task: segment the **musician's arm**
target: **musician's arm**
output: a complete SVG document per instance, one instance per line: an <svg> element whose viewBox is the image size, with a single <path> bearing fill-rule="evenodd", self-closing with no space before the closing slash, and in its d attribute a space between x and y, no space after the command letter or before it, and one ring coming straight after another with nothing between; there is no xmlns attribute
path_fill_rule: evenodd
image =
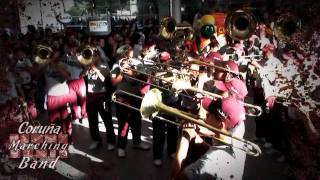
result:
<svg viewBox="0 0 320 180"><path fill-rule="evenodd" d="M188 150L190 145L190 141L197 135L194 129L195 128L186 128L182 131L182 135L181 137L176 155L176 158L174 163L174 167L172 175L172 179L181 179L181 170L183 161L187 158Z"/></svg>
<svg viewBox="0 0 320 180"><path fill-rule="evenodd" d="M115 86L121 82L123 78L123 76L121 72L121 70L119 66L120 65L115 64L112 68L110 72L111 74L111 82L113 86Z"/></svg>
<svg viewBox="0 0 320 180"><path fill-rule="evenodd" d="M182 136L180 141L178 149L176 154L176 158L174 163L174 167L172 177L172 179L178 179L179 174L180 176L182 164L183 160L185 160L187 156L188 151L190 142L189 139L183 136Z"/></svg>

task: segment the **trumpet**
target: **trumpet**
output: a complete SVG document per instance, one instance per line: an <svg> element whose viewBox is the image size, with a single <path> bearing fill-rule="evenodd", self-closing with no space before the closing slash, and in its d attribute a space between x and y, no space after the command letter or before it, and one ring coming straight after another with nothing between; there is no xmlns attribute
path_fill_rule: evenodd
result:
<svg viewBox="0 0 320 180"><path fill-rule="evenodd" d="M146 119L155 117L158 113L159 112L161 112L173 115L181 118L190 122L206 128L214 132L222 134L231 138L235 140L237 140L243 143L245 145L242 147L236 147L231 143L225 141L219 138L214 138L217 140L229 146L234 147L240 149L244 151L249 155L255 156L259 156L261 154L261 150L258 145L255 144L251 142L238 137L234 136L231 134L209 125L195 118L190 116L189 114L179 110L175 108L173 108L162 103L162 97L161 92L157 89L151 89L145 96L142 100L141 106L140 108L140 112L143 118Z"/></svg>
<svg viewBox="0 0 320 180"><path fill-rule="evenodd" d="M43 45L38 45L36 49L35 63L36 62L38 64L47 64L52 60L51 58L53 54L53 51L51 47Z"/></svg>

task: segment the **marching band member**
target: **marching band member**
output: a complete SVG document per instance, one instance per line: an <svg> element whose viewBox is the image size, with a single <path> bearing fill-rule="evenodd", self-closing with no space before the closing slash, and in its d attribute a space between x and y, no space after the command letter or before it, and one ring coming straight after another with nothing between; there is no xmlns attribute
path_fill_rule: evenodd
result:
<svg viewBox="0 0 320 180"><path fill-rule="evenodd" d="M153 133L153 156L154 160L153 162L155 166L161 166L162 164L163 151L164 147L165 139L167 139L167 151L168 155L170 158L174 158L176 150L177 141L178 135L178 130L177 126L160 120L156 118L152 121ZM174 95L174 94L167 92L163 91L163 102L167 105L175 107L178 106L179 97ZM160 61L165 64L169 64L172 60L170 54L167 52L162 52L160 55ZM160 116L170 120L174 123L177 119L173 116L162 114Z"/></svg>
<svg viewBox="0 0 320 180"><path fill-rule="evenodd" d="M228 71L223 71L216 69L214 70L212 79L204 82L203 86L203 90L208 91L214 93L221 94L225 91L230 89L223 87L222 88L220 84L229 84L226 86L232 87L232 82L236 82L236 83L242 91L243 91L241 96L239 99L243 99L247 94L247 89L244 83L240 80L238 76L234 74L235 73L239 73L239 67L235 62L231 60L227 61L221 61L221 59L213 58L211 61L213 60L216 66L217 65L223 67L230 70L234 72L234 73L232 73ZM205 118L205 110L202 108L200 108L199 114L201 118ZM209 57L205 58L208 59L208 58Z"/></svg>
<svg viewBox="0 0 320 180"><path fill-rule="evenodd" d="M130 125L133 138L134 147L143 150L148 150L151 148L146 144L141 141L141 116L139 112L130 109L121 105L116 105L116 114L118 121L119 128L118 131L118 157L123 158L127 155L125 150L127 142L128 131ZM116 86L116 90L121 90L140 96L141 94L140 90L141 86L139 82L132 80L125 76L134 76L130 62L132 59L133 53L133 49L128 45L122 45L117 51L119 58L118 63L115 63L111 71L111 79L112 85ZM128 104L134 107L140 107L139 101L132 97L122 94L118 94L117 101Z"/></svg>
<svg viewBox="0 0 320 180"><path fill-rule="evenodd" d="M173 174L173 179L242 179L246 154L245 152L235 148L230 147L212 139L213 136L230 143L231 142L236 146L241 144L240 142L234 141L218 133L214 133L204 128L184 128L176 158L175 167ZM243 137L243 132L234 130L228 128L228 122L239 121L244 115L245 111L243 105L239 102L235 96L230 96L221 100L213 100L209 98L203 98L202 105L207 112L205 123L206 123L223 131L231 131L236 137ZM208 149L201 157L193 161L189 159L188 155L197 148L203 146Z"/></svg>
<svg viewBox="0 0 320 180"><path fill-rule="evenodd" d="M273 146L282 146L280 140L283 136L283 125L282 121L284 121L282 114L282 112L285 112L285 108L281 104L277 103L277 99L281 98L285 94L285 90L288 85L288 78L284 77L284 73L282 73L285 69L284 64L274 55L275 47L273 44L266 44L262 50L265 56L265 62L260 66L263 66L259 70L261 81L262 91L261 98L262 106L266 109L266 113L264 114L256 120L256 136L259 138L256 140L261 140L265 148L270 148ZM271 133L268 132L268 129L272 129L275 130ZM273 152L271 148L269 152ZM290 95L288 93L287 97Z"/></svg>
<svg viewBox="0 0 320 180"><path fill-rule="evenodd" d="M102 139L99 132L99 128L98 124L99 120L98 118L100 114L106 128L107 144L107 150L113 150L115 146L116 140L112 119L111 100L110 92L111 94L110 71L107 60L106 62L100 57L100 53L98 53L94 55L93 54L94 58L93 63L89 65L85 69L82 74L86 78L87 84L87 110L88 114L89 122L90 133L91 137L94 141L89 147L90 150L96 149L102 146Z"/></svg>
<svg viewBox="0 0 320 180"><path fill-rule="evenodd" d="M76 93L77 97L77 102L80 102L78 103L74 103L72 107L73 111L73 118L82 121L83 119L87 119L86 104L86 87L85 83L84 78L80 76L80 72L81 73L83 69L80 63L77 58L76 53L78 47L77 46L76 42L70 42L67 46L67 51L64 55L63 57L63 61L67 69L70 74L70 78L67 83L68 83L69 88L71 89Z"/></svg>
<svg viewBox="0 0 320 180"><path fill-rule="evenodd" d="M58 49L55 49L54 53L50 62L39 67L44 70L46 80L47 100L47 108L49 120L50 123L53 123L61 126L64 133L68 134L68 139L71 144L72 141L72 129L71 108L73 104L77 101L76 94L73 90L69 88L67 82L70 78L70 74L67 70L64 63L61 61L62 57L63 51Z"/></svg>
<svg viewBox="0 0 320 180"><path fill-rule="evenodd" d="M282 71L284 67L282 63L279 59L274 56L275 46L272 44L268 44L263 47L262 51L263 51L266 58L266 62L260 70L260 74L262 79L262 84L264 91L265 98L268 102L270 106L270 108L272 108L274 97L279 95L280 87L283 81L280 76L280 72Z"/></svg>

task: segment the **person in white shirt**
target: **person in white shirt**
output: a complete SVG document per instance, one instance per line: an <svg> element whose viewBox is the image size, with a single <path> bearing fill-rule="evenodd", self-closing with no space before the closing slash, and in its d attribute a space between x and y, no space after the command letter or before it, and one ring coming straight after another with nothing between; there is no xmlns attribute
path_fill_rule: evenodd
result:
<svg viewBox="0 0 320 180"><path fill-rule="evenodd" d="M63 132L68 134L68 139L71 144L72 141L72 130L71 108L73 104L77 102L77 98L76 94L73 90L69 88L69 87L66 81L70 79L71 75L67 70L65 66L61 61L61 52L56 52L53 56L51 62L43 67L45 70L46 85L47 95L47 107L49 119L49 122L54 124L61 125Z"/></svg>
<svg viewBox="0 0 320 180"><path fill-rule="evenodd" d="M75 44L69 44L66 52L63 57L63 61L65 66L67 70L70 74L70 78L67 82L70 89L71 89L76 93L77 97L77 102L80 102L78 103L74 103L72 107L74 116L73 118L76 119L80 120L87 119L86 104L86 87L85 83L84 78L80 76L81 72L83 71L83 67L82 66L78 60L76 55L77 51L77 44L73 43Z"/></svg>

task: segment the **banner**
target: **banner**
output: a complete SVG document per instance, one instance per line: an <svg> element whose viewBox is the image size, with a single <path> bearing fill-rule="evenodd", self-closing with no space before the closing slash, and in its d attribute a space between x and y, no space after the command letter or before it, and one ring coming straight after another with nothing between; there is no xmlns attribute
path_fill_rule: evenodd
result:
<svg viewBox="0 0 320 180"><path fill-rule="evenodd" d="M111 30L111 25L109 20L88 20L88 26L89 34L94 35L106 35L110 34Z"/></svg>
<svg viewBox="0 0 320 180"><path fill-rule="evenodd" d="M224 25L226 17L226 14L225 13L215 12L217 13L212 13L212 15L213 15L215 19L215 23L217 28L216 31L217 31L217 35L221 35L225 34L225 30Z"/></svg>

